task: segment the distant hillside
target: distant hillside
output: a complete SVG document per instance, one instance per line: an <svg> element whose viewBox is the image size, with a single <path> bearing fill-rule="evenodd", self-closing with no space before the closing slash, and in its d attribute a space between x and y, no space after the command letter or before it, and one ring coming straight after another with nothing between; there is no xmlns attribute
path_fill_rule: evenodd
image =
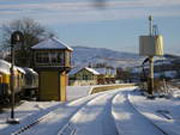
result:
<svg viewBox="0 0 180 135"><path fill-rule="evenodd" d="M141 64L145 58L144 57L140 57L138 54L132 53L123 52L115 51L110 49L100 48L93 48L87 47L76 46L72 47L74 49L72 59L73 63L73 66L88 66L89 64L94 65L92 64L103 63L107 63L107 65L115 67L119 67L124 68L129 67L133 67L141 65ZM164 54L165 60L162 62L162 58L159 58L161 63L163 63L166 61L166 62L177 63L179 64L180 62L180 56L169 54ZM1 50L0 53L0 59L4 59L10 53L7 51Z"/></svg>
<svg viewBox="0 0 180 135"><path fill-rule="evenodd" d="M180 56L176 55L169 54L165 54L164 57L167 59L180 60Z"/></svg>
<svg viewBox="0 0 180 135"><path fill-rule="evenodd" d="M115 67L122 67L122 68L135 66L140 64L142 61L142 57L141 57L137 54L122 52L114 51L109 49L101 48L94 48L86 47L76 46L71 48L75 49L74 50L73 55L73 65L76 66L86 66L90 64L103 63L108 63L106 64Z"/></svg>

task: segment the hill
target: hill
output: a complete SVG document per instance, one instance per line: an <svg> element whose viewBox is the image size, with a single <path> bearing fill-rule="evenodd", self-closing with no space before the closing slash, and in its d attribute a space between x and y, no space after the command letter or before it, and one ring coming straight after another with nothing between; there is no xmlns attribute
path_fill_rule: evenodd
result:
<svg viewBox="0 0 180 135"><path fill-rule="evenodd" d="M117 67L121 67L123 68L130 67L138 65L142 62L142 57L141 57L137 54L133 53L121 52L108 49L102 48L93 48L87 47L76 46L72 47L74 50L73 55L73 59L72 59L74 67L75 66L86 66L90 64L92 65L94 64L101 63L105 63L110 66Z"/></svg>

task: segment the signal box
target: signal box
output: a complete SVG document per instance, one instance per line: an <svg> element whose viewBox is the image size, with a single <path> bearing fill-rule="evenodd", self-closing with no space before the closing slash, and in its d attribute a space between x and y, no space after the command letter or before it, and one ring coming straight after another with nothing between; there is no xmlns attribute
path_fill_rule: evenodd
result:
<svg viewBox="0 0 180 135"><path fill-rule="evenodd" d="M74 50L56 38L52 37L35 45L32 47L33 53L34 66L36 70L39 74L39 100L50 101L48 100L62 101L66 101L66 96L67 76L67 72L69 72L71 68L71 63L72 51Z"/></svg>

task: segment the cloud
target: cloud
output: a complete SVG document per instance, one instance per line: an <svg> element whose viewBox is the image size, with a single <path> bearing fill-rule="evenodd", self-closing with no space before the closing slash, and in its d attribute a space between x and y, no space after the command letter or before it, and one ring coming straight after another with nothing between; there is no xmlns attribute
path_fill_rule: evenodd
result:
<svg viewBox="0 0 180 135"><path fill-rule="evenodd" d="M87 1L83 2L49 2L43 3L43 1L39 3L21 4L6 4L0 5L0 9L5 9L9 8L14 9L30 9L35 10L33 9L38 9L53 10L51 11L58 10L71 10L69 11L76 10L85 10L94 9L96 4L95 2L91 2ZM146 0L137 0L127 1L124 0L120 1L113 1L105 2L104 6L106 7L104 8L132 8L149 7L162 7L169 6L167 7L174 6L180 5L180 1L178 0L158 0L150 0L152 1Z"/></svg>
<svg viewBox="0 0 180 135"><path fill-rule="evenodd" d="M180 10L174 9L174 7L180 7L180 0L135 0L108 1L105 1L104 7L97 8L97 6L94 2L86 1L72 2L74 1L62 2L45 2L38 0L40 1L32 3L10 4L7 2L1 5L0 6L0 16L2 21L0 23L9 19L9 20L20 17L27 16L34 18L46 24L53 23L70 23L79 22L100 21L115 20L122 19L137 18L146 16L150 14L152 14L156 16L180 16Z"/></svg>

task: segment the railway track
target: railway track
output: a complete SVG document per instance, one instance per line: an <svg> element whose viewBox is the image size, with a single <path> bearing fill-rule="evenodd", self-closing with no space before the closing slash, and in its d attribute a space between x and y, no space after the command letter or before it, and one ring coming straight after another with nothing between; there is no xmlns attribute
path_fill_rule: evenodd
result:
<svg viewBox="0 0 180 135"><path fill-rule="evenodd" d="M145 117L140 113L138 111L130 102L126 95L128 94L125 90L122 94L121 91L113 100L112 113L114 120L116 124L117 130L118 128L119 135L127 135L125 134L132 135L145 135L143 134L150 135L168 135L164 131ZM121 118L123 119L118 119ZM134 126L137 125L139 126Z"/></svg>
<svg viewBox="0 0 180 135"><path fill-rule="evenodd" d="M134 105L132 104L128 98L128 95L126 95L126 96L128 103L134 110L135 111L145 119L153 126L158 130L159 130L162 135L168 135L168 133L162 129L157 125L150 120L138 111Z"/></svg>
<svg viewBox="0 0 180 135"><path fill-rule="evenodd" d="M69 134L77 135L105 135L103 134L112 135L118 135L118 133L112 118L111 115L111 110L112 100L114 96L119 92L117 91L113 91L115 92L108 92L107 94L101 95L88 102L86 105L82 106L82 108L76 113L73 116L65 126L59 131L58 135L71 135ZM69 129L71 129L73 130L69 133ZM93 131L93 133L92 133L88 131ZM86 119L85 121L83 120Z"/></svg>
<svg viewBox="0 0 180 135"><path fill-rule="evenodd" d="M57 121L58 119L60 120L56 123L54 123L54 125L58 125L58 127L52 128L51 132L52 135L57 133L63 126L73 115L75 113L83 106L87 103L92 100L98 96L98 94L96 94L94 95L86 98L82 98L66 104L65 105L55 109L43 116L24 126L19 128L19 129L13 132L12 131L12 135L28 135L37 134L37 135L46 133L46 130L39 130L39 129L47 127L46 129L48 129L49 128L47 123L52 121L55 120ZM51 126L52 127L53 127L53 122ZM63 114L64 112L64 116ZM68 112L70 113L67 113Z"/></svg>
<svg viewBox="0 0 180 135"><path fill-rule="evenodd" d="M131 103L128 98L128 92L130 88L123 88L125 89L110 91L106 92L97 94L84 98L82 98L66 104L62 107L54 109L54 110L47 113L41 117L40 117L34 121L23 127L21 127L17 130L12 132L12 135L39 135L48 133L48 135L107 135L145 135L143 134L150 135L168 135L167 133L147 118L138 111Z"/></svg>
<svg viewBox="0 0 180 135"><path fill-rule="evenodd" d="M167 133L139 112L138 111L130 102L127 95L128 93L124 92L124 93L120 91L119 93L115 92L111 95L105 95L106 101L104 101L103 102L103 97L98 97L94 99L89 102L79 110L59 132L58 135L92 135L90 134L97 135L119 135L126 135L124 134L133 135L152 135L152 133L156 135L168 135ZM121 114L120 115L116 115L116 109L118 109L117 113L118 112L123 112L127 114L134 114L135 117L131 118L129 122L130 126L125 123L128 123L123 120L122 120L125 115ZM100 100L103 104L107 104L99 110L94 111L99 114L94 116L94 120L91 116L93 111L93 108L89 109L89 106L96 106L100 104ZM103 118L99 118L104 115L105 116L104 119L108 117L109 117L109 119L105 121L102 120ZM87 122L85 124L83 120L80 120L85 118L84 117L89 118L85 121ZM118 126L118 121L122 121L123 122L119 125ZM125 124L126 125L126 127L121 128L123 127L121 126ZM108 125L104 124L108 122ZM142 127L145 126L144 130ZM146 129L147 125L149 127ZM88 114L86 113L83 112L88 112ZM106 113L104 112L106 109ZM138 127L137 129L137 125L138 123ZM88 131L93 131L93 134L92 132ZM120 103L121 105L117 104ZM117 119L120 118L120 120ZM100 128L103 127L103 129ZM134 122L131 121L133 120Z"/></svg>
<svg viewBox="0 0 180 135"><path fill-rule="evenodd" d="M144 97L139 97L138 99L138 94L136 99L133 95L133 91L129 92L128 96L127 96L129 104L133 107L135 111L136 111L142 116L148 120L154 127L158 129L165 135L179 135L180 127L179 114L178 112L174 113L173 110L175 109L179 110L179 108L178 106L174 108L174 105L179 105L180 103L178 100L170 99L161 99L153 100L152 102L148 100L140 100ZM161 104L162 102L160 101L165 101L165 104ZM155 102L159 102L158 104Z"/></svg>

